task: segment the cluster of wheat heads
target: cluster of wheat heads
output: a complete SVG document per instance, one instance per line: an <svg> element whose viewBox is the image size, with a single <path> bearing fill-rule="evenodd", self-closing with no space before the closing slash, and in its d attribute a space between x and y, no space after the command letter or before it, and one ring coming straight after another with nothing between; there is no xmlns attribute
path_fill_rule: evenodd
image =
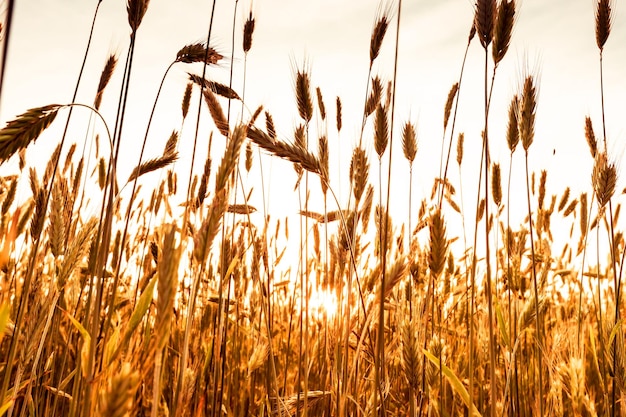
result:
<svg viewBox="0 0 626 417"><path fill-rule="evenodd" d="M306 64L294 70L295 109L299 118L288 140L280 136L270 111L258 108L244 119L232 120L230 109L239 100L244 115L247 56L252 53L256 19L251 11L244 20L241 50L230 50L230 66L237 53L243 53L244 76L225 85L212 81L207 69L225 60L228 53L211 48L211 24L205 42L182 46L166 70L148 121L139 160L128 178L120 178L117 167L124 136L124 118L137 34L149 6L148 0L129 0L127 8L131 42L125 59L115 121L107 120L98 112L120 57L107 58L92 104L52 104L28 110L0 130L0 164L18 158L19 171L0 177L0 415L90 416L161 415L295 416L624 415L626 359L621 318L621 276L626 250L623 232L617 228L621 204L615 200L618 170L607 151L605 128L599 141L590 118L580 125L594 161L590 189L575 196L568 187L559 195L548 195L548 171L528 171L539 99L539 74L526 72L509 106L508 120L489 120L496 71L508 50L519 5L515 0L477 0L466 46L485 50L484 79L484 96L475 98L484 108L481 167L464 166L465 135L456 126L465 62L447 97L443 113L441 168L430 196L413 205L411 192L418 147L418 129L412 120L395 129L395 77L388 82L371 73L388 36L395 30L396 63L402 1L379 8L372 31L361 127L347 166L337 167L349 180L348 202L336 196L329 162L342 133L344 108L340 96L329 106ZM268 154L294 164L299 230L290 232L288 219L273 219L264 200L260 214L250 203L255 185L265 190L262 165ZM160 154L144 158L159 95L170 69L200 63L201 73L191 72L182 94L180 126L170 134ZM407 168L409 204L408 219L393 218L390 173L383 172L383 159L391 160L396 129ZM50 125L65 117L65 128L44 169L31 166L26 151ZM480 173L475 210L464 208L463 185L448 178L453 148L458 171ZM601 60L613 24L613 2L595 1L596 36ZM80 106L97 116L83 143L66 143L72 110ZM489 126L504 124L510 157L508 168L489 156ZM525 188L528 216L516 226L509 216L511 187ZM200 171L177 164L181 140L193 140L192 161L204 156ZM520 143L525 155L525 184L511 184L514 156ZM201 117L211 121L213 131L207 145L197 134ZM569 230L569 242L558 249L552 227ZM460 218L461 230L450 229L452 218ZM239 29L235 2L233 37ZM247 175L259 163L260 176ZM214 139L225 144L213 150Z"/></svg>

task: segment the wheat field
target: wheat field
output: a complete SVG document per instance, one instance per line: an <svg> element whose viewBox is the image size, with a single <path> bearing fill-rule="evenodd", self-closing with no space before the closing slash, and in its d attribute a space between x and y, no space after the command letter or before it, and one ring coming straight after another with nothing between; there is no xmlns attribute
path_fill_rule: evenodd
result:
<svg viewBox="0 0 626 417"><path fill-rule="evenodd" d="M205 41L182 45L164 74L154 102L141 103L150 109L144 137L135 140L140 155L126 175L124 126L135 55L149 0L127 0L128 49L108 55L91 102L76 101L82 68L71 101L27 109L0 129L0 168L0 217L0 415L13 416L513 416L626 416L626 363L621 286L626 247L620 220L619 162L607 142L603 70L606 44L615 23L614 0L593 0L597 65L599 119L580 119L580 136L587 141L592 169L584 191L569 186L553 194L549 188L550 169L531 170L541 86L541 72L529 65L521 69L517 91L504 103L492 103L506 110L504 119L491 117L493 84L502 77L500 63L507 60L521 5L517 0L476 0L466 36L457 42L483 55L479 79L464 78L465 57L441 111L442 135L437 138L439 171L425 199L412 194L416 180L421 182L420 129L409 115L396 112L396 81L403 0L380 4L369 37L369 67L359 68L366 82L357 126L344 126L345 109L341 96L329 97L315 84L307 61L294 63L292 105L298 116L291 126L276 126L272 109L246 100L247 58L255 49L255 13L235 4L245 23L226 15L243 41L231 51L213 47L212 16ZM459 98L468 83L481 88L472 99L479 111L483 146L467 137L457 121ZM165 79L173 66L191 68L178 89L179 114L160 115L157 106ZM268 159L289 163L292 182L287 189L267 192ZM285 219L270 213L266 199L284 199L284 193L297 200L298 212ZM42 163L33 162L28 151L43 146L39 138L55 126L51 152ZM171 132L158 148L148 140L153 119L166 119ZM406 167L393 192L407 194L405 216L399 216L391 186L393 165ZM383 49L396 52L389 80L373 71ZM236 65L242 76L225 84L212 80L207 69L221 67L224 72ZM68 134L77 112L88 112L92 119L82 135ZM339 139L358 131L349 154L337 157ZM506 157L497 159L489 152L495 141L505 141ZM209 138L199 135L201 121L211 125ZM466 148L479 155L478 164L468 164ZM90 58L92 25L83 59ZM496 125L504 129L505 136L489 134ZM191 140L192 150L181 146L181 140ZM342 199L336 176L345 184ZM97 23L100 0L92 18Z"/></svg>

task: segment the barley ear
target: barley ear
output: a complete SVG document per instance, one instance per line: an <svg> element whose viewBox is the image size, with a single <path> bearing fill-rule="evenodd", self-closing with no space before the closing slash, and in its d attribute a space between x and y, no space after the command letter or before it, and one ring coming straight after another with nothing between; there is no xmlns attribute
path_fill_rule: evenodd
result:
<svg viewBox="0 0 626 417"><path fill-rule="evenodd" d="M133 35L135 34L142 21L145 14L147 10L150 0L128 0L127 7L128 21L132 31Z"/></svg>
<svg viewBox="0 0 626 417"><path fill-rule="evenodd" d="M444 130L448 128L447 127L453 103L456 96L459 88L459 84L455 83L450 90L447 99L444 110Z"/></svg>
<svg viewBox="0 0 626 417"><path fill-rule="evenodd" d="M534 130L537 100L537 90L534 78L532 75L528 75L524 82L523 91L519 111L518 120L519 138L526 153L534 140Z"/></svg>
<svg viewBox="0 0 626 417"><path fill-rule="evenodd" d="M501 206L502 198L501 169L498 163L492 164L492 178L491 176L492 184L492 194L494 202L497 206Z"/></svg>
<svg viewBox="0 0 626 417"><path fill-rule="evenodd" d="M247 19L244 25L243 40L243 47L244 53L248 53L251 48L254 30L255 28L255 20L252 14L252 11L250 11Z"/></svg>
<svg viewBox="0 0 626 417"><path fill-rule="evenodd" d="M296 75L296 82L295 86L298 111L301 118L307 122L311 120L313 113L313 106L310 89L310 80L309 73L305 70L298 69Z"/></svg>
<svg viewBox="0 0 626 417"><path fill-rule="evenodd" d="M389 140L389 131L387 111L380 103L377 107L375 118L375 139L374 143L376 152L381 159L387 147Z"/></svg>
<svg viewBox="0 0 626 417"><path fill-rule="evenodd" d="M370 44L370 66L378 56L387 30L389 25L389 11L383 11L377 19L374 27L372 31L371 39Z"/></svg>
<svg viewBox="0 0 626 417"><path fill-rule="evenodd" d="M96 97L94 101L94 107L97 111L100 107L104 91L110 80L115 69L117 62L117 58L115 54L111 54L107 60L104 68L101 75L97 90Z"/></svg>
<svg viewBox="0 0 626 417"><path fill-rule="evenodd" d="M617 180L617 173L616 164L609 162L605 151L597 154L594 165L592 175L592 180L595 192L598 200L598 204L601 210L603 209L610 200L614 194Z"/></svg>
<svg viewBox="0 0 626 417"><path fill-rule="evenodd" d="M478 36L482 46L486 49L492 41L493 37L494 25L496 10L496 0L477 0L475 8L475 25Z"/></svg>
<svg viewBox="0 0 626 417"><path fill-rule="evenodd" d="M598 151L598 146L596 137L593 129L593 125L590 117L586 115L585 122L585 137L589 147L592 158L596 158Z"/></svg>
<svg viewBox="0 0 626 417"><path fill-rule="evenodd" d="M464 149L464 133L460 133L458 137L457 146L457 162L459 166L459 168L462 164Z"/></svg>
<svg viewBox="0 0 626 417"><path fill-rule="evenodd" d="M518 123L519 107L520 103L519 98L516 94L512 99L509 107L507 131L506 139L510 152L513 154L519 142L519 134Z"/></svg>

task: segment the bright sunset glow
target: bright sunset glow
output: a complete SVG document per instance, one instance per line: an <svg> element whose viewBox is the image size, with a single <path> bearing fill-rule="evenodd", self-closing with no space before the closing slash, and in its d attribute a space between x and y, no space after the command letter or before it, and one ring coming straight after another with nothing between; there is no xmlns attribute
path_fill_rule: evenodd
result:
<svg viewBox="0 0 626 417"><path fill-rule="evenodd" d="M208 416L249 417L626 416L626 375L623 278L626 253L623 170L626 84L626 8L615 0L236 0L92 0L0 1L0 42L3 51L0 99L0 416Z"/></svg>

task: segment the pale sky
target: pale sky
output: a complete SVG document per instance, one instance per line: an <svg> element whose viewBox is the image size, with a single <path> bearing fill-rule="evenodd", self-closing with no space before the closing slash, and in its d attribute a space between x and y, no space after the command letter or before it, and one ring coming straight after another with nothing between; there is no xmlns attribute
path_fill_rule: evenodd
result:
<svg viewBox="0 0 626 417"><path fill-rule="evenodd" d="M493 159L508 167L508 154L503 135L509 101L517 86L524 66L537 69L541 80L535 141L530 154L532 169L549 169L549 183L559 195L567 185L579 191L590 185L591 162L584 137L584 116L591 114L598 136L601 130L598 59L594 28L594 2L590 0L523 0L520 5L511 47L499 70L495 86L490 123ZM330 116L331 167L337 166L337 139L334 127L334 99L339 94L344 106L344 128L341 135L342 178L347 178L350 151L358 139L368 65L370 34L379 5L379 0L288 0L255 0L252 9L257 22L248 62L246 102L251 111L261 104L274 115L280 137L288 140L298 119L293 92L293 67L306 61L312 72L312 87L321 87ZM451 85L457 81L473 15L471 0L404 0L401 25L396 120L397 129L409 118L418 124L419 147L416 163L415 199L430 193L433 175L437 174L442 132L443 107ZM57 0L17 1L0 113L0 124L33 107L54 103L67 103L71 98L97 1ZM136 164L136 153L143 134L162 74L182 45L205 40L211 2L195 0L152 0L138 33L137 49L132 77L127 122L123 136L128 171ZM93 44L77 101L92 104L101 70L109 52L118 51L121 61L103 100L103 113L112 126L129 32L125 1L103 0L97 20ZM625 147L624 112L626 108L626 10L618 3L613 28L604 53L608 137L613 158L621 160ZM456 131L466 133L466 202L472 206L482 125L482 69L484 53L476 39L471 46L462 87ZM158 156L171 130L180 128L180 103L186 82L186 70L201 71L178 64L167 78L151 131L148 157ZM211 45L224 55L229 57L234 1L218 1ZM408 165L401 155L400 135L394 137L394 181L391 201L405 214ZM251 5L249 0L238 1L234 90L241 92L242 67L241 30ZM380 56L373 71L387 81L392 75L395 13ZM272 182L293 189L295 178L290 164L264 158L264 163L271 164ZM44 141L57 144L58 133L43 136L29 151L46 156L50 148ZM228 84L228 61L208 71L209 78ZM86 115L78 112L72 139L82 144ZM195 117L187 121L182 141L190 143ZM206 154L206 130L202 133L199 158L202 162ZM17 165L15 161L0 167L0 173L14 173ZM272 191L276 208L283 207L278 186ZM187 171L188 156L182 149L180 165ZM377 163L373 157L371 178L374 182ZM457 182L458 174L454 165L450 177ZM523 156L520 152L515 163L520 170ZM197 106L197 93L193 96L192 109ZM65 124L63 118L58 118L55 127ZM522 182L521 170L513 178ZM213 157L216 167L219 155Z"/></svg>

